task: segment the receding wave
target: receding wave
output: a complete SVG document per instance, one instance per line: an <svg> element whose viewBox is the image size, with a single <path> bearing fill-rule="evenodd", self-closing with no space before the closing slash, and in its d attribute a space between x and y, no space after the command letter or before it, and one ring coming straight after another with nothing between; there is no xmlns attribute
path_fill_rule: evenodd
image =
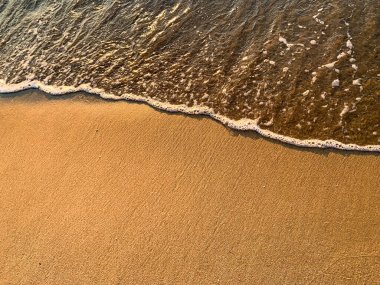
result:
<svg viewBox="0 0 380 285"><path fill-rule="evenodd" d="M9 0L0 2L0 92L8 92L35 87L54 94L83 90L111 99L125 99L143 101L162 109L187 113L207 114L233 128L254 130L267 136L298 145L380 151L380 6L378 1L299 1L293 0L225 1L160 1L138 0L133 1L41 0Z"/></svg>

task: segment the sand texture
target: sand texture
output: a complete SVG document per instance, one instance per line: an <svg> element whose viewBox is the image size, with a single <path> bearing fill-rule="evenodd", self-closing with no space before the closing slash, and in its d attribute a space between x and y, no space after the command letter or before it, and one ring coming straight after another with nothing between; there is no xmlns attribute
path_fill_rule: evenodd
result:
<svg viewBox="0 0 380 285"><path fill-rule="evenodd" d="M0 95L0 284L375 284L380 284L380 155L374 154L300 149L263 139L251 133L233 132L211 119L163 113L141 104L103 101L84 94L56 98L34 91L26 91L10 96Z"/></svg>

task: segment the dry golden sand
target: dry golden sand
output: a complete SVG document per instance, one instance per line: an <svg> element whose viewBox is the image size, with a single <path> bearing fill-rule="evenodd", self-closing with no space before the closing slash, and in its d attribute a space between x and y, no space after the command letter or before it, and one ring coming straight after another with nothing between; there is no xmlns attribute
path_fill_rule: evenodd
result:
<svg viewBox="0 0 380 285"><path fill-rule="evenodd" d="M84 95L55 98L29 90L13 96L0 96L0 284L380 284L379 206L380 196L380 155L329 151L312 151L287 146L250 135L230 131L211 119L163 113L144 105L121 102L107 102Z"/></svg>

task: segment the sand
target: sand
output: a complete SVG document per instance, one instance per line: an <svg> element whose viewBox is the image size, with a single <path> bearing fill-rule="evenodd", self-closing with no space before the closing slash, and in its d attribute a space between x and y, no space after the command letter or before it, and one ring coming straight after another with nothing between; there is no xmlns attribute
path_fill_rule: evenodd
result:
<svg viewBox="0 0 380 285"><path fill-rule="evenodd" d="M56 98L34 91L29 91L10 96L0 95L0 284L380 284L380 175L380 156L375 154L297 148L261 138L253 133L235 132L208 118L164 113L142 104L104 101L84 94Z"/></svg>

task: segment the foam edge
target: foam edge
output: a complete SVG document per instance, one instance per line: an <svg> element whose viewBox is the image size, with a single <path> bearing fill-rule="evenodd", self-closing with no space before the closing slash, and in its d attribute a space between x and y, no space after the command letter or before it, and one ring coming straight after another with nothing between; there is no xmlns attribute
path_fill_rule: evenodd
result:
<svg viewBox="0 0 380 285"><path fill-rule="evenodd" d="M256 120L247 119L233 120L224 116L215 113L211 108L199 106L195 107L189 107L185 105L176 105L160 102L160 101L132 94L126 94L121 96L117 96L107 93L102 89L90 87L89 85L81 85L77 87L67 86L61 86L47 85L39 81L26 81L16 84L6 84L4 80L0 80L0 93L13 93L29 89L38 89L52 95L62 95L77 92L85 92L97 95L104 99L113 100L124 100L142 102L159 109L169 112L177 112L194 115L204 115L209 116L227 126L233 129L247 131L247 130L254 131L265 137L280 141L289 144L301 147L326 149L329 148L343 150L374 152L380 152L380 145L369 145L361 146L354 144L346 144L333 140L319 140L315 139L303 140L289 137L272 132L268 130L261 129L258 125Z"/></svg>

